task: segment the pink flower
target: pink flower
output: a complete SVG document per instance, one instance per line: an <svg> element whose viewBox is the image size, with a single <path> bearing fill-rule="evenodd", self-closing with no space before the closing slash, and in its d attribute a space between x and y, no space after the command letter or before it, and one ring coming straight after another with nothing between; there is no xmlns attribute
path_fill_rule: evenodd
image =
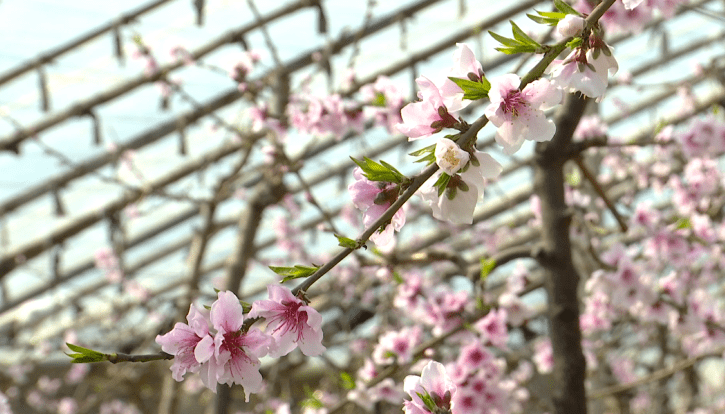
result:
<svg viewBox="0 0 725 414"><path fill-rule="evenodd" d="M255 301L249 314L249 318L260 317L266 318L267 324L266 332L276 341L270 349L269 355L274 358L286 355L298 345L303 354L310 356L318 356L327 349L321 344L323 335L321 327L322 317L314 308L307 306L305 302L294 296L288 288L278 285L267 285L269 300L261 300Z"/></svg>
<svg viewBox="0 0 725 414"><path fill-rule="evenodd" d="M592 35L591 39L592 45L586 51L582 48L578 48L573 51L562 61L554 61L548 70L552 75L552 84L569 92L579 91L588 97L599 98L603 96L608 85L608 76L616 74L619 65L613 55L613 49L597 38Z"/></svg>
<svg viewBox="0 0 725 414"><path fill-rule="evenodd" d="M456 392L456 386L447 374L444 367L441 363L434 361L430 361L423 369L420 377L411 375L404 378L404 391L409 394L412 400L406 400L404 403L404 411L409 414L448 412L453 408L451 402L453 397Z"/></svg>
<svg viewBox="0 0 725 414"><path fill-rule="evenodd" d="M400 114L404 101L403 95L394 82L389 78L385 76L379 76L374 83L362 86L360 90L362 101L367 104L364 110L368 116L374 117L376 124L385 126L388 132L392 133L396 132L395 125L403 121Z"/></svg>
<svg viewBox="0 0 725 414"><path fill-rule="evenodd" d="M171 367L173 378L178 381L182 381L183 377L186 372L197 372L200 368L200 363L195 357L196 348L203 339L207 338L212 339L209 333L209 323L206 317L192 303L187 316L188 325L180 322L176 323L174 328L169 332L164 335L157 335L156 342L161 346L163 351L174 355L174 361Z"/></svg>
<svg viewBox="0 0 725 414"><path fill-rule="evenodd" d="M387 332L380 337L378 345L375 348L372 355L375 363L381 365L387 365L396 362L401 365L411 361L414 348L420 341L422 332L420 326L417 325L413 327L404 328L399 331L393 331Z"/></svg>
<svg viewBox="0 0 725 414"><path fill-rule="evenodd" d="M218 299L212 305L210 315L212 325L218 331L213 339L209 336L205 336L196 347L194 355L202 365L200 373L202 380L207 387L216 393L216 383L238 384L243 385L247 402L250 394L259 392L262 388L262 377L258 370L260 363L258 358L267 354L271 342L271 338L257 329L251 329L247 332L241 331L244 318L242 306L234 293L229 291L218 292Z"/></svg>
<svg viewBox="0 0 725 414"><path fill-rule="evenodd" d="M524 140L547 141L552 138L555 132L555 126L551 120L547 120L543 111L553 107L561 101L561 91L553 87L547 79L541 79L530 83L522 91L518 90L520 79L516 74L507 74L492 80L489 95L490 103L484 112L489 120L498 128L495 136L496 142L503 146L504 152L510 155L516 152L522 145Z"/></svg>
<svg viewBox="0 0 725 414"><path fill-rule="evenodd" d="M537 369L540 374L552 373L554 364L552 346L550 340L547 338L536 342L535 346L533 361L536 365Z"/></svg>
<svg viewBox="0 0 725 414"><path fill-rule="evenodd" d="M450 127L458 122L453 116L449 114L438 87L428 78L422 76L416 79L416 81L420 88L418 96L421 101L408 104L401 111L403 122L396 125L397 130L408 137L410 141L430 136L440 131L444 128Z"/></svg>
<svg viewBox="0 0 725 414"><path fill-rule="evenodd" d="M365 227L369 226L384 214L384 213L398 197L398 188L396 184L381 182L374 182L367 179L360 168L356 168L353 173L356 181L348 186L348 190L351 195L353 203L357 208L363 211L363 223ZM394 231L400 231L404 224L406 219L404 210L401 208L396 212L388 225L381 231L375 232L370 238L378 247L383 248L390 246L394 241L393 237Z"/></svg>
<svg viewBox="0 0 725 414"><path fill-rule="evenodd" d="M487 315L480 319L474 326L483 335L481 335L484 340L488 340L493 346L506 349L506 344L508 340L508 330L506 325L507 313L504 309L490 311Z"/></svg>
<svg viewBox="0 0 725 414"><path fill-rule="evenodd" d="M480 83L484 73L481 65L476 59L474 54L467 44L463 43L456 43L457 49L454 53L454 64L439 89L444 104L449 112L455 112L468 106L472 101L463 99L464 92L461 88L448 78L449 77L472 80Z"/></svg>

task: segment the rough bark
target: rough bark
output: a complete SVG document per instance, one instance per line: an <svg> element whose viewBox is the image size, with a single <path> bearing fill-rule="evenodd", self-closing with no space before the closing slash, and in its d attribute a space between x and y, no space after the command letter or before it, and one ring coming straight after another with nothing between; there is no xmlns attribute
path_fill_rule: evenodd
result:
<svg viewBox="0 0 725 414"><path fill-rule="evenodd" d="M571 213L565 202L563 165L571 155L569 150L573 133L584 111L586 100L575 95L568 95L555 118L557 129L552 141L537 144L534 165L534 191L541 199L542 221L541 250L536 257L545 271L545 281L548 297L548 316L554 360L554 376L556 383L554 388L553 403L556 414L583 414L587 412L585 389L585 361L581 345L581 333L579 325L579 307L577 294L579 277L573 263L570 236Z"/></svg>

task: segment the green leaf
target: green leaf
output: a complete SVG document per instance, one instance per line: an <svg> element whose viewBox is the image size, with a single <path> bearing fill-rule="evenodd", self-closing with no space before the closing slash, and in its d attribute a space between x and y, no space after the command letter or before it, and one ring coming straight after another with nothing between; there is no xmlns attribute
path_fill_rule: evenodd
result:
<svg viewBox="0 0 725 414"><path fill-rule="evenodd" d="M388 163L382 160L380 160L381 165L388 169L389 171L393 173L398 180L397 183L402 183L408 180L408 179L405 175L398 171L395 167Z"/></svg>
<svg viewBox="0 0 725 414"><path fill-rule="evenodd" d="M356 385L355 379L348 373L346 372L341 372L340 375L341 380L342 384L342 387L348 390L355 389Z"/></svg>
<svg viewBox="0 0 725 414"><path fill-rule="evenodd" d="M510 23L512 27L512 31L515 39L518 40L521 44L534 46L537 48L541 46L540 44L526 34L514 21L510 20Z"/></svg>
<svg viewBox="0 0 725 414"><path fill-rule="evenodd" d="M401 275L397 272L393 272L393 277L394 281L398 284L402 284L405 282Z"/></svg>
<svg viewBox="0 0 725 414"><path fill-rule="evenodd" d="M491 31L489 31L489 33L492 37L503 45L505 46L514 47L520 45L520 42L516 41L517 40L507 38L503 36L497 34Z"/></svg>
<svg viewBox="0 0 725 414"><path fill-rule="evenodd" d="M283 283L289 280L300 278L307 277L315 273L319 268L319 266L308 266L296 265L293 267L285 267L269 266L269 268L277 274L281 276L285 276L282 280Z"/></svg>
<svg viewBox="0 0 725 414"><path fill-rule="evenodd" d="M364 156L362 162L352 157L350 157L361 169L364 175L368 180L373 181L388 182L400 184L406 178L400 172L385 162L388 167L387 167L376 162Z"/></svg>
<svg viewBox="0 0 725 414"><path fill-rule="evenodd" d="M108 356L100 352L96 351L76 345L67 343L66 344L70 350L77 352L72 354L66 354L72 358L72 363L83 363L100 362L108 360Z"/></svg>
<svg viewBox="0 0 725 414"><path fill-rule="evenodd" d="M514 47L498 48L494 48L497 50L505 54L512 55L510 54L530 53L534 53L537 51L537 47L527 45L522 45Z"/></svg>
<svg viewBox="0 0 725 414"><path fill-rule="evenodd" d="M432 397L426 391L425 394L424 394L417 392L416 393L431 413L435 413L440 411L434 401Z"/></svg>
<svg viewBox="0 0 725 414"><path fill-rule="evenodd" d="M386 105L386 99L385 95L381 92L377 92L375 96L371 102L370 101L369 105L379 107L385 107Z"/></svg>
<svg viewBox="0 0 725 414"><path fill-rule="evenodd" d="M568 4L561 0L554 0L554 4L557 9L562 12L566 14L572 14L577 16L581 16L582 15Z"/></svg>
<svg viewBox="0 0 725 414"><path fill-rule="evenodd" d="M576 37L574 38L565 45L570 49L574 49L582 45L583 41L584 40L580 37Z"/></svg>
<svg viewBox="0 0 725 414"><path fill-rule="evenodd" d="M481 258L480 261L481 267L480 276L482 284L487 278L491 272L496 266L496 261L492 257L491 259Z"/></svg>
<svg viewBox="0 0 725 414"><path fill-rule="evenodd" d="M675 228L678 229L688 229L692 228L691 222L689 218L685 217L681 218L679 218L675 224Z"/></svg>
<svg viewBox="0 0 725 414"><path fill-rule="evenodd" d="M408 154L415 157L428 153L432 153L435 151L436 145L437 144L433 144L428 146L412 152Z"/></svg>
<svg viewBox="0 0 725 414"><path fill-rule="evenodd" d="M448 184L451 178L451 176L446 173L442 173L434 185L434 187L438 188L438 197L440 197L443 193L447 187Z"/></svg>
<svg viewBox="0 0 725 414"><path fill-rule="evenodd" d="M425 165L429 165L435 162L436 160L434 153L431 153L413 162L420 163L428 163Z"/></svg>
<svg viewBox="0 0 725 414"><path fill-rule="evenodd" d="M566 182L573 187L578 187L581 183L581 174L579 170L577 169L573 169L570 173L566 175Z"/></svg>
<svg viewBox="0 0 725 414"><path fill-rule="evenodd" d="M558 24L559 20L556 19L543 17L530 14L526 14L527 17L533 21L537 23L546 25L555 26Z"/></svg>
<svg viewBox="0 0 725 414"><path fill-rule="evenodd" d="M352 239L341 236L335 234L335 236L338 240L339 244L338 245L342 247L351 249L355 249L359 248L358 242Z"/></svg>
<svg viewBox="0 0 725 414"><path fill-rule="evenodd" d="M477 82L466 79L451 77L447 78L453 82L463 90L464 94L463 98L465 99L474 100L486 98L488 97L488 93L490 89L490 84L486 79L487 86L481 82Z"/></svg>
<svg viewBox="0 0 725 414"><path fill-rule="evenodd" d="M552 19L559 20L563 19L566 15L566 13L556 12L542 12L537 10L536 12L541 16L543 17Z"/></svg>

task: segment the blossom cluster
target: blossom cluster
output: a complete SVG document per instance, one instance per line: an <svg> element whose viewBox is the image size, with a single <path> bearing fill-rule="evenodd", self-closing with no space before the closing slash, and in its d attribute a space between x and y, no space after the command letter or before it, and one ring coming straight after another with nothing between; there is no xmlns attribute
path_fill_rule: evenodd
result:
<svg viewBox="0 0 725 414"><path fill-rule="evenodd" d="M275 357L286 355L298 346L305 355L318 356L326 349L322 345L321 317L318 312L293 295L287 288L271 284L268 288L269 300L255 301L247 317L250 322L257 318L264 318L267 322L265 331L244 325L245 319L243 307L236 295L229 291L220 291L217 299L211 306L209 311L191 304L186 324L178 322L172 331L156 337L156 342L161 346L163 351L174 355L174 362L171 368L174 380L181 381L186 372L198 372L205 386L216 393L216 383L243 385L248 402L250 394L259 392L263 385L263 379L259 371L261 357L268 355Z"/></svg>

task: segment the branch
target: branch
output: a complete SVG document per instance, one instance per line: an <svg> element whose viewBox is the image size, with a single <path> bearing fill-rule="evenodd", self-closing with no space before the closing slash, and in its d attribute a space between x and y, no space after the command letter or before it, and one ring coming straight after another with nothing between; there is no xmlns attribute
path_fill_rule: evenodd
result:
<svg viewBox="0 0 725 414"><path fill-rule="evenodd" d="M583 162L581 156L576 156L574 160L578 167L600 197L604 202L617 221L623 233L626 233L628 229L627 223L622 216L621 216L612 202L606 194L598 182L596 177L592 174Z"/></svg>
<svg viewBox="0 0 725 414"><path fill-rule="evenodd" d="M669 377L679 372L692 366L701 359L708 357L721 357L723 354L705 354L677 362L671 367L658 370L647 376L631 382L623 384L619 384L590 392L588 399L593 400L607 397L613 395L619 394L629 390L649 383L658 381Z"/></svg>
<svg viewBox="0 0 725 414"><path fill-rule="evenodd" d="M167 353L162 351L156 354L148 354L134 355L119 353L107 354L108 361L114 364L121 362L147 362L161 360L170 360L174 359L174 355Z"/></svg>

